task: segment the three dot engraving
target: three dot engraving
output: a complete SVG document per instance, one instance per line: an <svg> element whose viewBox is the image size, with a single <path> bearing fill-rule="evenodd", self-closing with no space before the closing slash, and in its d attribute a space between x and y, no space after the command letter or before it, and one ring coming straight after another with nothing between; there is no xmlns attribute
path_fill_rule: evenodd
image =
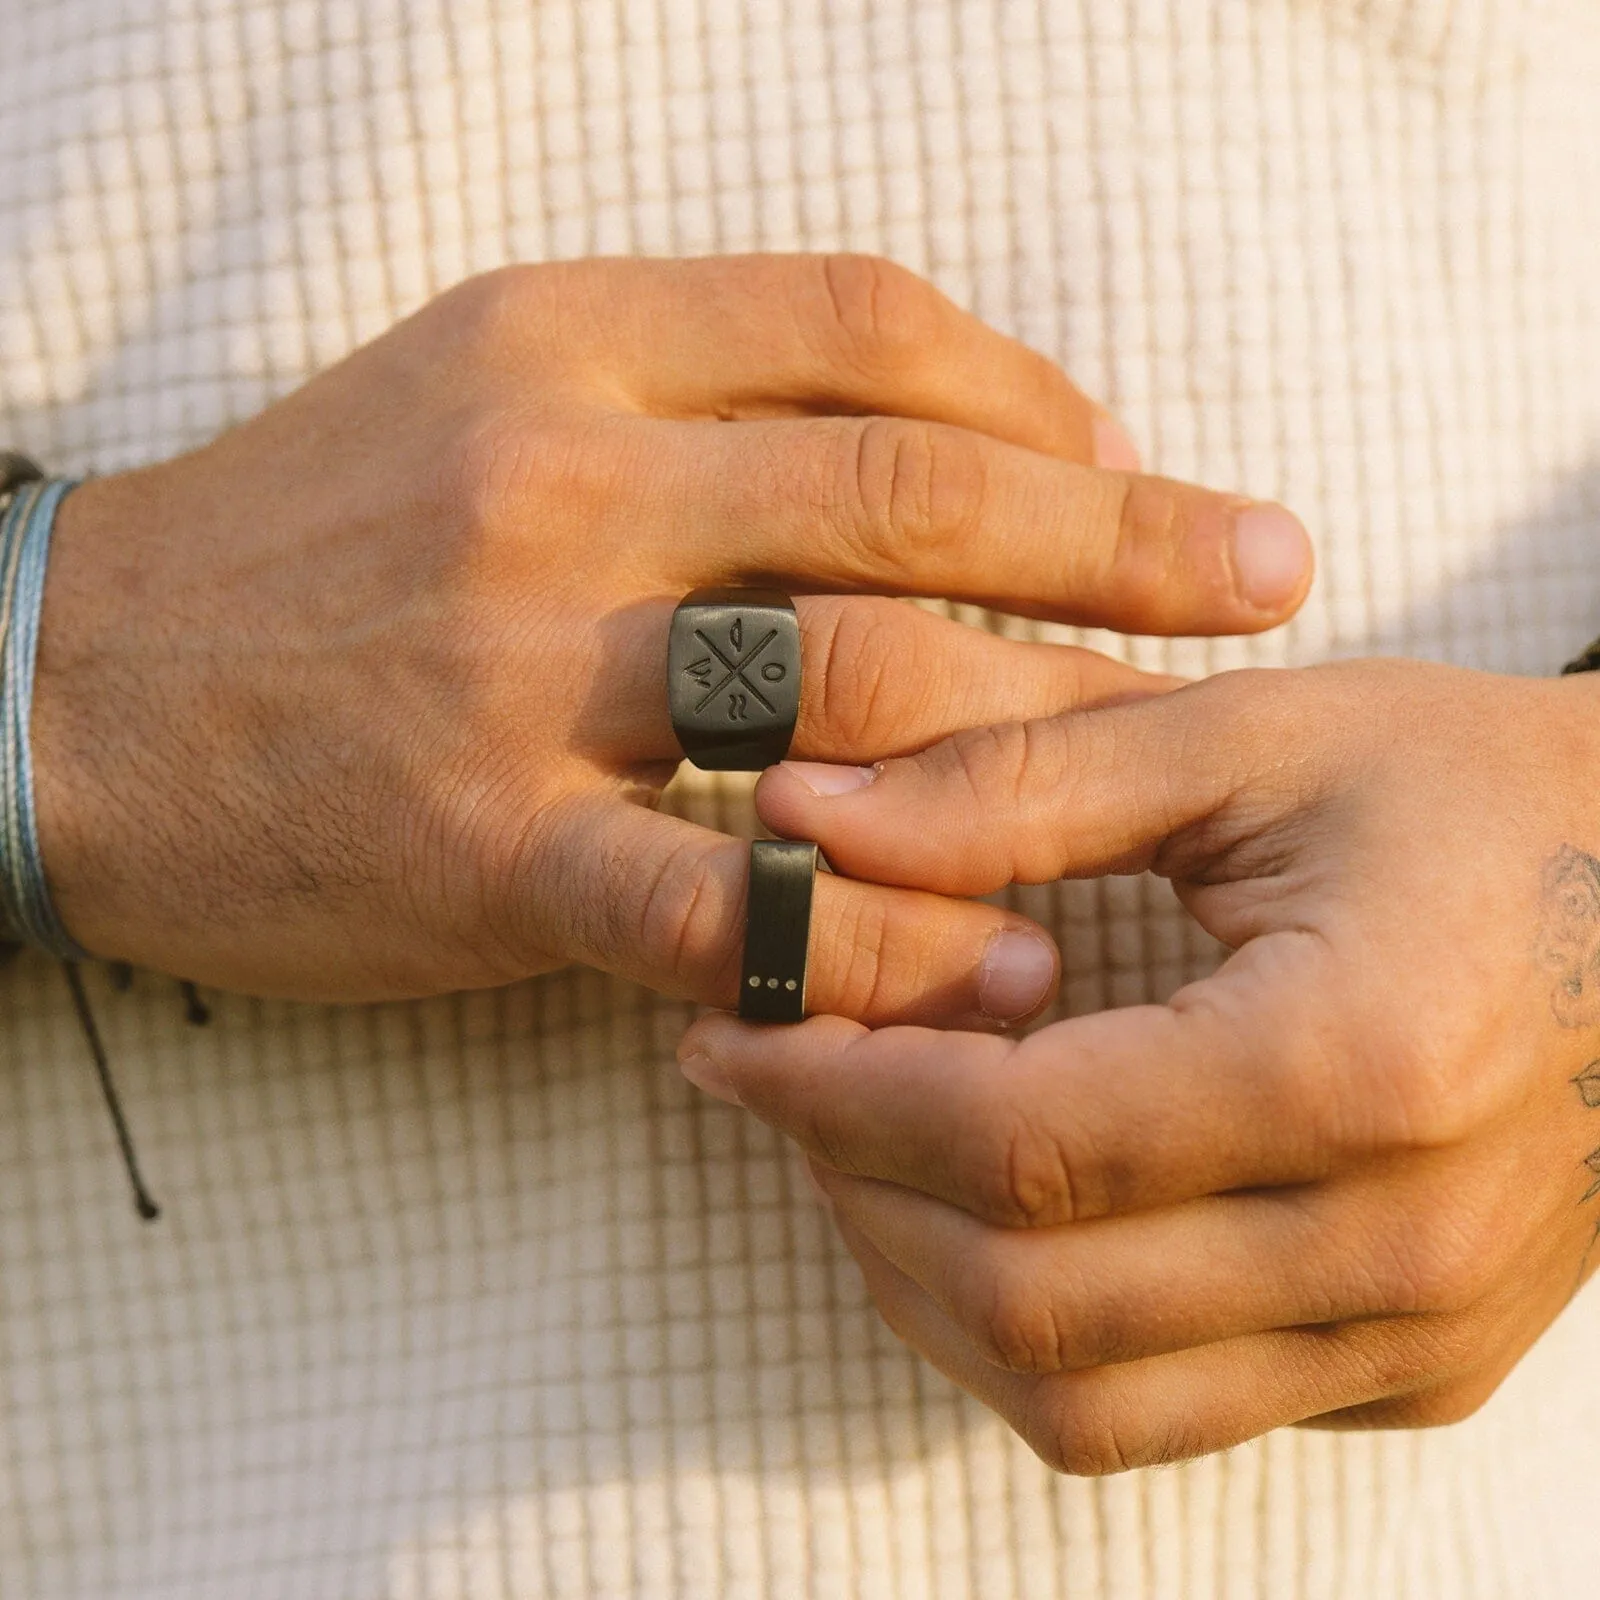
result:
<svg viewBox="0 0 1600 1600"><path fill-rule="evenodd" d="M796 841L755 840L751 844L744 955L741 965L738 1014L753 1021L795 1023L805 1019L811 906L820 856L816 846Z"/></svg>

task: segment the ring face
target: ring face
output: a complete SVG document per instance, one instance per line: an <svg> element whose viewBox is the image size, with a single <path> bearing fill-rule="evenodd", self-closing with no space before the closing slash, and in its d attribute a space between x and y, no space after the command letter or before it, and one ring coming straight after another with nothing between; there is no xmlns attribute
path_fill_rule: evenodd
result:
<svg viewBox="0 0 1600 1600"><path fill-rule="evenodd" d="M668 649L668 700L674 731L687 758L696 766L710 771L759 771L785 758L799 714L801 679L800 635L794 606L786 595L772 590L702 589L690 593L673 612Z"/></svg>
<svg viewBox="0 0 1600 1600"><path fill-rule="evenodd" d="M751 844L745 942L737 1014L748 1020L785 1023L805 1021L809 937L813 891L820 853L815 845L791 842L757 841Z"/></svg>

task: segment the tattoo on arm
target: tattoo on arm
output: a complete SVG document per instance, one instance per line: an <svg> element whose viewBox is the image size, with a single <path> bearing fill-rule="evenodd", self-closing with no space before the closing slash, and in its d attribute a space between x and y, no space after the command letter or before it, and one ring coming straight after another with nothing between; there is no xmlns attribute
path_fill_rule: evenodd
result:
<svg viewBox="0 0 1600 1600"><path fill-rule="evenodd" d="M1544 866L1538 955L1542 964L1557 974L1550 1001L1557 1023L1570 1029L1600 1024L1600 860L1565 844Z"/></svg>
<svg viewBox="0 0 1600 1600"><path fill-rule="evenodd" d="M1563 1028L1576 1029L1600 1024L1600 859L1565 844L1544 866L1538 955L1541 964L1556 973L1549 1004L1556 1020ZM1589 1062L1571 1081L1585 1107L1600 1111L1600 1058ZM1588 1183L1578 1205L1585 1205L1600 1195L1600 1147L1584 1157ZM1600 1224L1597 1220L1584 1253L1574 1290L1583 1283L1591 1255L1600 1239Z"/></svg>
<svg viewBox="0 0 1600 1600"><path fill-rule="evenodd" d="M1589 1109L1600 1109L1600 1059L1589 1063L1572 1081L1584 1103ZM1600 1194L1600 1149L1596 1149L1585 1158L1585 1164L1592 1175L1592 1179L1579 1204L1586 1203Z"/></svg>
<svg viewBox="0 0 1600 1600"><path fill-rule="evenodd" d="M1571 1081L1586 1107L1592 1110L1600 1110L1600 1059L1587 1064ZM1581 1208L1600 1195L1600 1148L1596 1148L1583 1159L1589 1182L1578 1203ZM1600 1220L1596 1220L1580 1262L1574 1291L1583 1284L1591 1255L1600 1239Z"/></svg>

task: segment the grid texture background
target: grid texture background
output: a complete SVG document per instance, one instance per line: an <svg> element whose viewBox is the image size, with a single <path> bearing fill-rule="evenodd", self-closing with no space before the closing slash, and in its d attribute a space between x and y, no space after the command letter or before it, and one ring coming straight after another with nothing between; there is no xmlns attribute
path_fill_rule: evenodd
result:
<svg viewBox="0 0 1600 1600"><path fill-rule="evenodd" d="M462 275L513 258L844 247L887 252L1053 356L1119 408L1158 469L1288 500L1312 525L1322 569L1302 619L1265 641L1100 643L1181 672L1381 650L1545 673L1596 631L1600 583L1600 9L1577 0L5 0L0 75L0 437L62 468L110 470L175 452L246 416ZM491 1600L610 1596L1131 1600L1207 1597L1561 1599L1592 1592L1600 1447L1599 1306L1581 1297L1478 1418L1429 1436L1280 1435L1187 1467L1096 1483L1061 1481L885 1333L777 1141L740 1114L692 1095L670 1063L686 1011L589 972L427 1005L337 1010L218 999L212 1028L188 1029L164 980L96 995L165 1221L136 1223L59 973L27 956L0 972L0 1595L40 1600ZM1073 1010L1162 996L1212 958L1160 887L1138 880L1032 890L1020 902L1059 932ZM688 812L736 831L752 826L744 788L704 780L681 793Z"/></svg>

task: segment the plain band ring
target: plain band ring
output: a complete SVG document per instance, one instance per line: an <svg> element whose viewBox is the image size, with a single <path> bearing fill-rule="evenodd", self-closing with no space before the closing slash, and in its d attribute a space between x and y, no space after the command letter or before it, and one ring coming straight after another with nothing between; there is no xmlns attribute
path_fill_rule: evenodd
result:
<svg viewBox="0 0 1600 1600"><path fill-rule="evenodd" d="M792 1024L806 1019L809 936L815 879L821 859L817 845L793 842L756 841L751 844L745 942L737 1012L742 1019Z"/></svg>
<svg viewBox="0 0 1600 1600"><path fill-rule="evenodd" d="M709 771L759 771L785 758L800 713L801 657L798 620L791 598L775 590L710 588L693 591L676 607L670 627L667 672L668 700L674 732L686 757L696 766Z"/></svg>

